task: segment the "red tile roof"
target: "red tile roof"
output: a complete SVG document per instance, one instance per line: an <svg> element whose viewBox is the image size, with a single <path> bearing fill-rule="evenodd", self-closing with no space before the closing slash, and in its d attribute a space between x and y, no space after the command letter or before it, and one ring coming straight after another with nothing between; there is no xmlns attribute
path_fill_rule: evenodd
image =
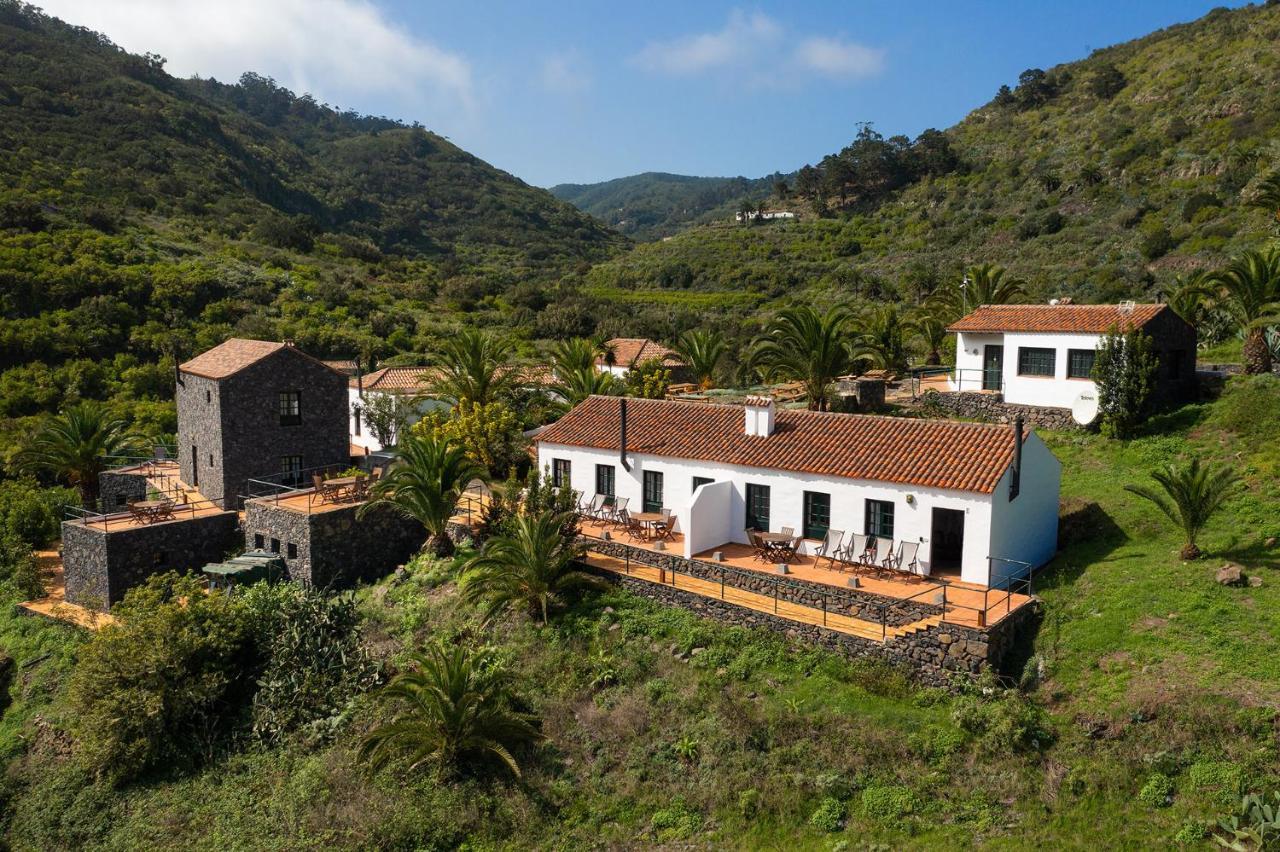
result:
<svg viewBox="0 0 1280 852"><path fill-rule="evenodd" d="M659 360L666 365L679 366L684 363L675 352L667 347L650 339L632 338L613 338L604 345L613 351L615 366L629 369L642 362L653 360ZM597 364L602 366L606 363L603 357L597 357Z"/></svg>
<svg viewBox="0 0 1280 852"><path fill-rule="evenodd" d="M628 448L629 452L754 467L984 493L991 493L1013 459L1012 429L1008 426L890 417L778 410L774 434L767 436L746 436L744 408L736 406L656 400L628 399ZM619 399L592 396L536 435L536 442L619 450Z"/></svg>
<svg viewBox="0 0 1280 852"><path fill-rule="evenodd" d="M223 379L238 372L286 346L279 342L231 338L181 364L179 369L185 372L211 379Z"/></svg>
<svg viewBox="0 0 1280 852"><path fill-rule="evenodd" d="M1139 304L1126 311L1118 305L983 305L949 326L948 332L1034 332L1059 333L1106 333L1113 325L1125 329L1143 327L1169 306L1162 304Z"/></svg>
<svg viewBox="0 0 1280 852"><path fill-rule="evenodd" d="M356 388L362 384L364 390L394 393L424 393L428 391L432 382L438 377L440 372L438 368L417 366L418 367L385 367L367 374L359 380L354 376L349 379L349 387Z"/></svg>

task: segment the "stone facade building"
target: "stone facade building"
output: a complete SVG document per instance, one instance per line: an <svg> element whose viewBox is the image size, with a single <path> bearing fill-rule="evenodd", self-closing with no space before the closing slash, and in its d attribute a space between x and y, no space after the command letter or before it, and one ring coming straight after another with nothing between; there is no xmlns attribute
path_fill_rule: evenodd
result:
<svg viewBox="0 0 1280 852"><path fill-rule="evenodd" d="M231 339L180 365L177 376L178 450L181 480L210 500L230 508L239 506L249 479L276 475L301 484L307 470L330 465L345 465L351 460L347 434L347 377L286 343Z"/></svg>

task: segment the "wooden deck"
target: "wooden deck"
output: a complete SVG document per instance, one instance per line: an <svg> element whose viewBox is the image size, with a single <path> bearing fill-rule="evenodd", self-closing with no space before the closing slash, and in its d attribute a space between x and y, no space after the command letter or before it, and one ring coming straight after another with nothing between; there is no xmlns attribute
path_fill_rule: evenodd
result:
<svg viewBox="0 0 1280 852"><path fill-rule="evenodd" d="M950 578L942 579L903 574L875 575L867 571L839 570L829 567L827 561L804 554L789 561L789 577L848 590L851 576L858 576L860 591L901 600L909 598L924 603L940 603L944 585L947 605L945 621L971 627L979 627L981 612L987 626L993 625L1017 609L1031 602L1032 598L1022 594L1011 594ZM705 562L776 576L776 566L756 560L749 545L727 543L713 549L696 554L692 558ZM655 550L652 542L631 539L611 524L584 520L582 528L584 536L600 539L604 531L609 531L614 541L644 550ZM683 539L677 532L666 544L666 552L679 557L683 552ZM718 564L710 559L715 551L723 553L724 561Z"/></svg>
<svg viewBox="0 0 1280 852"><path fill-rule="evenodd" d="M206 501L198 504L176 504L173 508L173 517L159 521L148 521L135 518L128 512L121 512L68 521L106 532L112 532L186 521L196 517L201 517L223 513L225 510L219 506Z"/></svg>
<svg viewBox="0 0 1280 852"><path fill-rule="evenodd" d="M35 600L19 603L18 608L26 613L61 621L90 630L96 630L116 620L109 614L66 602L64 572L60 554L56 551L37 551L36 556L47 591L46 596Z"/></svg>
<svg viewBox="0 0 1280 852"><path fill-rule="evenodd" d="M286 492L277 495L270 495L253 498L256 502L271 505L302 514L321 514L360 505L367 501L363 499L352 499L326 500L317 495L313 488Z"/></svg>

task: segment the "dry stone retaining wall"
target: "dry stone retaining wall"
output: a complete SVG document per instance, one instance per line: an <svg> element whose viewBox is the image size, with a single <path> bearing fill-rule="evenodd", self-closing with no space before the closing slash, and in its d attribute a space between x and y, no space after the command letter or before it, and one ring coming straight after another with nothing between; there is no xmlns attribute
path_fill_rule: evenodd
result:
<svg viewBox="0 0 1280 852"><path fill-rule="evenodd" d="M1070 410L1061 408L1010 404L1003 401L1003 397L1000 393L957 392L942 393L935 390L928 390L918 400L917 405L927 411L937 411L946 415L994 423L1009 424L1019 415L1030 425L1048 429L1061 430L1082 428L1074 420Z"/></svg>

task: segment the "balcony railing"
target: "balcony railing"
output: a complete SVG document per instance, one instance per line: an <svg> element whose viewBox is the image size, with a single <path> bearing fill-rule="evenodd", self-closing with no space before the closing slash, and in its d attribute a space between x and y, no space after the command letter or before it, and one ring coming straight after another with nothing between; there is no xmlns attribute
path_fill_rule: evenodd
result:
<svg viewBox="0 0 1280 852"><path fill-rule="evenodd" d="M1003 391L1002 371L996 369L974 368L963 368L942 366L912 368L910 377L913 400L928 390L936 390L940 392L977 391Z"/></svg>

